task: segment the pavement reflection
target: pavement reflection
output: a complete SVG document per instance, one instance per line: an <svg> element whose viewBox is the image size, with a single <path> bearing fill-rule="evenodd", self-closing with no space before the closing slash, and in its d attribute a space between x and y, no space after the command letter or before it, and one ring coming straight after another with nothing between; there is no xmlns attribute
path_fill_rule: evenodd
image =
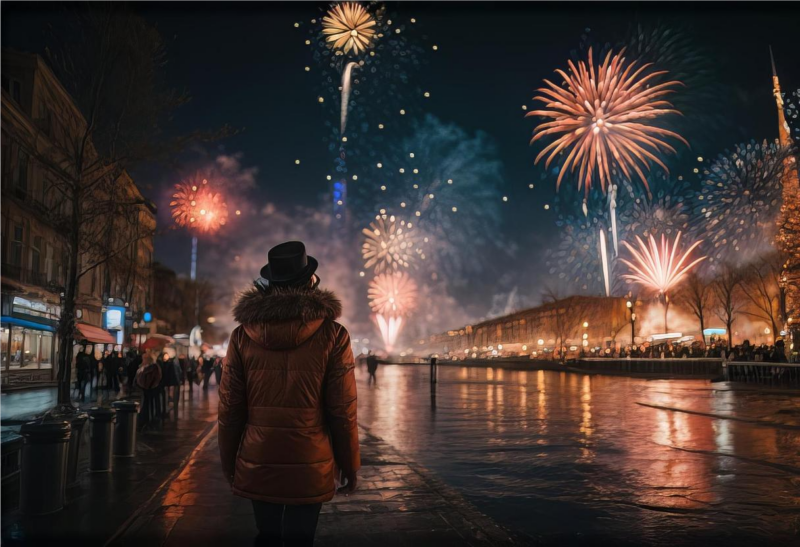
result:
<svg viewBox="0 0 800 547"><path fill-rule="evenodd" d="M746 545L796 540L800 524L800 394L695 380L657 380L581 375L544 371L516 371L488 368L440 367L435 397L431 396L427 366L381 366L377 386L366 386L366 374L359 371L359 422L405 454L432 469L449 484L459 489L481 510L507 526L553 544L604 542L658 545L704 542L713 545Z"/></svg>

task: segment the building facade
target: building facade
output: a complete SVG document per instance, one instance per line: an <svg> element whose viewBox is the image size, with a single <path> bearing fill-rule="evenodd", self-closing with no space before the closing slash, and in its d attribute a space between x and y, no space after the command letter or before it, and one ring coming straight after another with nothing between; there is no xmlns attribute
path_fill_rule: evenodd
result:
<svg viewBox="0 0 800 547"><path fill-rule="evenodd" d="M2 172L1 176L2 200L1 220L2 224L2 318L0 368L3 388L55 382L58 344L56 332L61 313L61 301L69 264L64 226L58 220L67 216L72 204L57 191L59 174L36 158L50 150L59 149L58 140L70 137L64 133L84 123L82 115L67 92L40 56L2 50ZM88 269L79 282L76 338L99 344L113 342L119 345L126 343L133 317L152 304L152 232L155 227L155 207L143 197L130 177L125 173L111 185L123 196L142 205L127 215L113 215L103 221L110 244L106 249L122 246L104 259L81 255L80 270Z"/></svg>
<svg viewBox="0 0 800 547"><path fill-rule="evenodd" d="M526 355L535 358L547 358L560 349L567 353L578 353L582 350L588 353L599 348L603 349L615 344L629 344L631 339L631 314L625 298L573 296L536 307L436 335L418 342L417 354L436 354L455 359Z"/></svg>

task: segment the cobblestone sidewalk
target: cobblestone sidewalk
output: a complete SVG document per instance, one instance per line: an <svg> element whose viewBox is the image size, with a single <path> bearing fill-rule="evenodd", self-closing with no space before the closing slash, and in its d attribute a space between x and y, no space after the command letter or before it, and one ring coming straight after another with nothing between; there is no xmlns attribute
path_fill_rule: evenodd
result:
<svg viewBox="0 0 800 547"><path fill-rule="evenodd" d="M382 547L403 546L486 546L519 544L508 533L475 509L459 495L416 464L405 462L389 445L361 429L362 466L358 491L348 497L338 496L322 508L316 543L319 547L378 545ZM163 545L168 546L251 545L256 533L250 502L232 495L219 467L216 428L196 449L186 466L168 486L111 545Z"/></svg>

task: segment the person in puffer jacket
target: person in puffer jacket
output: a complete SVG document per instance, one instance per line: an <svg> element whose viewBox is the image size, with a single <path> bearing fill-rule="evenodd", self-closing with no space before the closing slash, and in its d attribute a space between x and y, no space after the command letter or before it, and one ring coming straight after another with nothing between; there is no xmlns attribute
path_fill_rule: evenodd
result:
<svg viewBox="0 0 800 547"><path fill-rule="evenodd" d="M344 485L338 490L347 494L355 490L360 462L357 422L357 400L353 356L348 330L336 321L342 313L341 303L332 292L318 288L317 261L307 254L302 242L287 242L272 248L255 286L240 295L233 311L234 317L240 324L231 334L219 390L219 444L222 467L235 495L251 499L259 533L257 544L292 545L312 545L321 504L332 499L338 482Z"/></svg>

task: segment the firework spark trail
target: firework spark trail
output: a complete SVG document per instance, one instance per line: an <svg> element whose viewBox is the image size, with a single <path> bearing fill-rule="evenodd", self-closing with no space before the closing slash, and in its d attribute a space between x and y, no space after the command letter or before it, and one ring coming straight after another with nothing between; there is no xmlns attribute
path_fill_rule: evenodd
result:
<svg viewBox="0 0 800 547"><path fill-rule="evenodd" d="M404 322L402 317L389 316L387 317L381 314L375 314L375 320L378 326L384 345L385 350L389 353L393 352L398 337Z"/></svg>
<svg viewBox="0 0 800 547"><path fill-rule="evenodd" d="M668 241L665 235L661 234L661 244L660 249L652 233L649 237L649 247L638 235L636 238L638 249L623 240L623 243L632 255L633 261L623 258L619 259L635 273L622 275L624 278L637 283L661 295L665 295L679 283L689 271L706 258L705 256L698 258L684 266L693 250L701 244L702 240L695 241L685 252L678 254L681 233L679 230L673 242Z"/></svg>
<svg viewBox="0 0 800 547"><path fill-rule="evenodd" d="M610 296L610 288L609 269L607 252L605 231L600 227L599 234L600 254L601 256L602 266L605 288L606 296Z"/></svg>
<svg viewBox="0 0 800 547"><path fill-rule="evenodd" d="M346 66L343 73L342 80L341 102L340 125L340 134L344 136L347 122L348 108L351 89L351 79L352 69L359 66L357 62L351 61Z"/></svg>
<svg viewBox="0 0 800 547"><path fill-rule="evenodd" d="M637 61L627 62L623 56L625 49L614 55L609 51L601 65L596 66L590 47L587 62L580 61L577 66L569 60L570 74L558 68L555 72L563 78L566 89L545 79L546 88L540 88L535 100L545 103L547 109L531 111L526 116L537 116L553 119L536 127L531 143L547 135L560 135L537 155L536 162L547 156L546 167L563 152L570 150L561 167L557 182L557 189L567 172L574 173L578 168L578 185L587 197L595 174L604 193L611 180L612 162L616 164L628 179L634 171L646 187L647 181L642 168L649 169L652 161L668 172L668 168L656 154L665 151L676 153L675 149L665 141L663 137L673 137L689 145L678 133L651 125L650 121L668 114L681 114L664 98L681 82L669 81L649 86L650 81L663 75L666 71L655 71L643 75L652 63L646 63L636 68Z"/></svg>
<svg viewBox="0 0 800 547"><path fill-rule="evenodd" d="M617 217L616 213L617 205L616 203L617 185L611 185L611 189L608 196L609 208L611 219L612 237L615 257L619 255L618 246L617 221Z"/></svg>

